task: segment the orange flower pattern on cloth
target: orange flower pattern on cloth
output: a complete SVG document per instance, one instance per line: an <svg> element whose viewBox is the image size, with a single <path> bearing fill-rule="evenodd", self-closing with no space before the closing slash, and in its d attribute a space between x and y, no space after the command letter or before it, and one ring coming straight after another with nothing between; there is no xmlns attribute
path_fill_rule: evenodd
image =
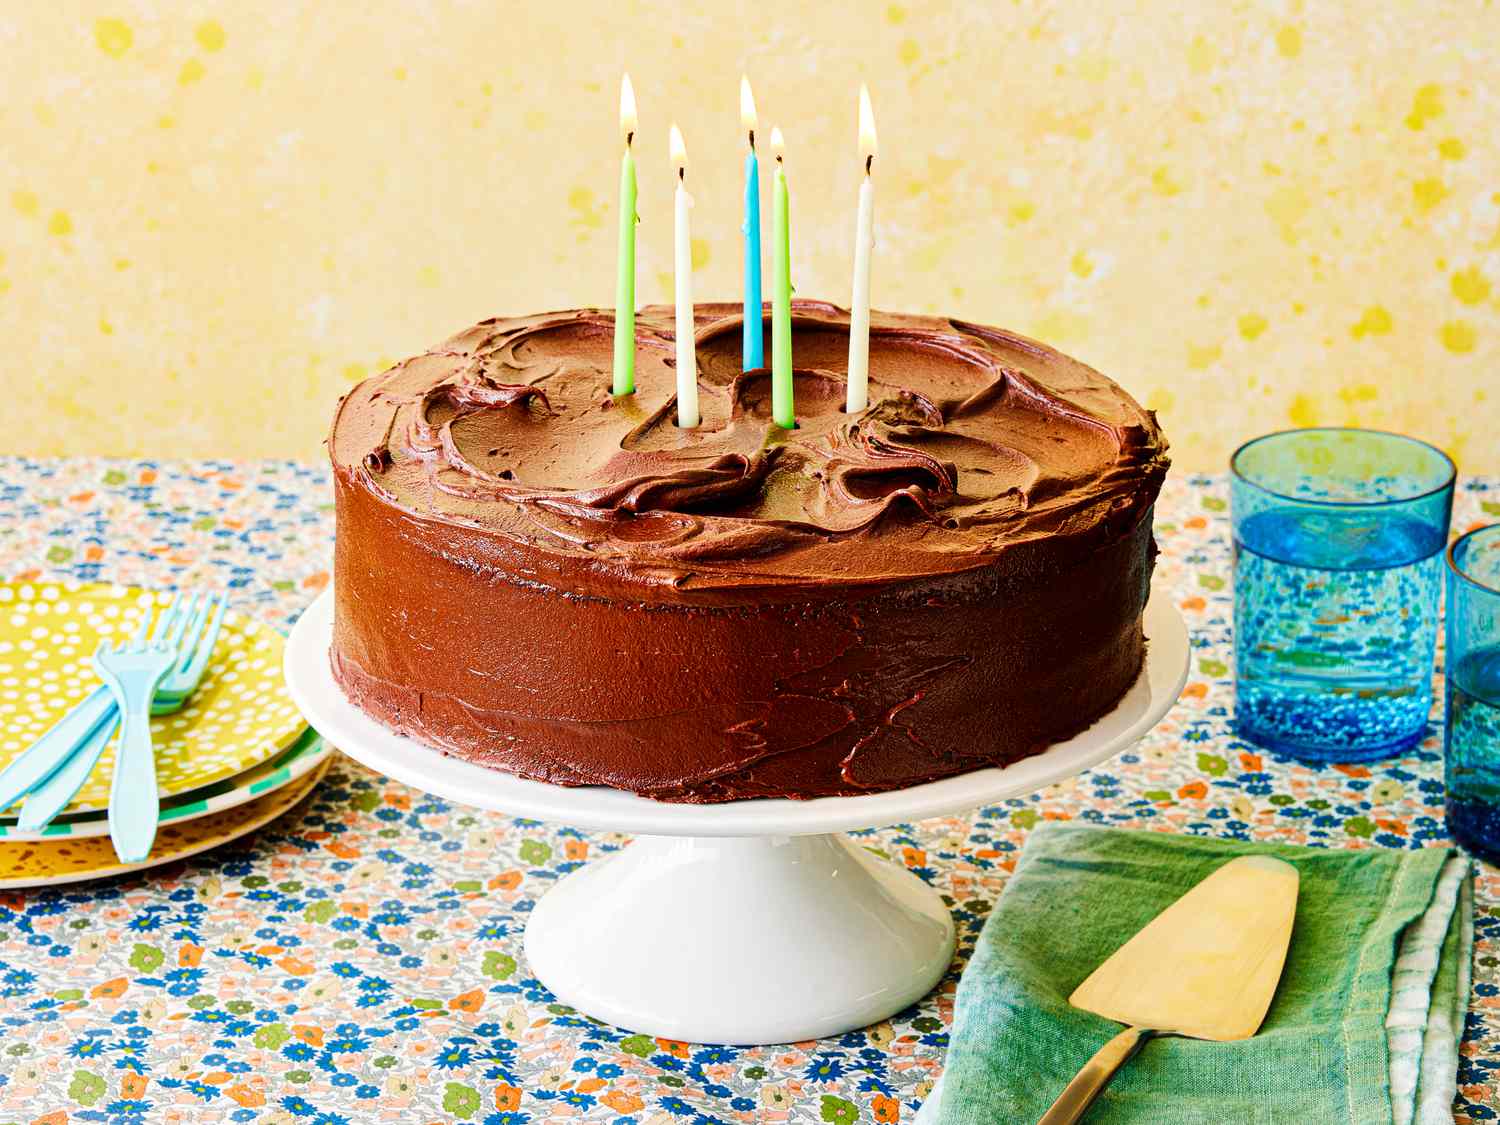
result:
<svg viewBox="0 0 1500 1125"><path fill-rule="evenodd" d="M823 1041L760 1049L677 1043L598 1024L559 1003L532 976L521 946L528 910L563 874L625 846L626 838L472 810L387 781L341 758L304 805L251 836L162 870L91 884L0 894L0 1119L31 1122L199 1120L324 1125L391 1119L513 1125L572 1120L630 1125L707 1122L909 1122L941 1071L958 971L1033 825L1044 818L1339 847L1415 848L1443 842L1440 731L1402 759L1343 768L1310 768L1262 751L1232 736L1231 591L1224 478L1185 476L1170 480L1157 510L1158 580L1188 621L1194 644L1189 684L1178 707L1136 747L1096 769L1032 796L957 816L853 834L860 843L909 868L950 897L959 931L959 961L934 994L883 1023ZM284 628L327 582L333 531L326 471L301 464L0 459L0 579L226 588L239 611ZM1492 1122L1500 1097L1500 915L1500 872L1478 866L1475 976L1455 1115L1459 1122ZM1500 479L1462 481L1453 526L1500 520Z"/></svg>

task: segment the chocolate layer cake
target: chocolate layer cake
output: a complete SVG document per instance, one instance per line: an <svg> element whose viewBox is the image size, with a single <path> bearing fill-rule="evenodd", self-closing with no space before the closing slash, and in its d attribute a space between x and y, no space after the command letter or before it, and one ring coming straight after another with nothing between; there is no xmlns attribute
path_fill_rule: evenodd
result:
<svg viewBox="0 0 1500 1125"><path fill-rule="evenodd" d="M612 315L592 309L486 321L356 387L339 406L329 440L338 509L333 669L348 698L390 728L484 765L561 785L607 785L674 802L870 793L1016 761L1080 731L1116 704L1140 671L1145 647L1141 622L1155 552L1150 514L1168 464L1156 419L1109 379L1052 349L999 329L938 318L875 314L870 345L870 407L855 417L843 412L848 315L831 305L798 301L793 313L797 430L771 422L769 371L740 372L741 321L736 306L696 307L702 426L675 427L673 310L653 307L638 315L637 393L611 399Z"/></svg>

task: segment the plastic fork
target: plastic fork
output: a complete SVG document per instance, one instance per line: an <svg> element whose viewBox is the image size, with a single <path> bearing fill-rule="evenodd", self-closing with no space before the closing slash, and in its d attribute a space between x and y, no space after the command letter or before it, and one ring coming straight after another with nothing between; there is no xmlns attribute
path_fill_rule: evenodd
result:
<svg viewBox="0 0 1500 1125"><path fill-rule="evenodd" d="M227 599L219 595L211 595L200 600L196 599L193 613L183 634L184 643L181 647L181 660L173 666L159 688L152 705L152 714L164 714L180 709L187 696L195 691L205 672L218 638L227 606Z"/></svg>
<svg viewBox="0 0 1500 1125"><path fill-rule="evenodd" d="M93 667L113 695L120 715L121 731L118 742L108 810L111 839L118 857L127 864L146 860L157 832L159 805L150 722L152 703L159 686L179 660L175 627L164 638L138 639L112 647L102 641L93 658Z"/></svg>
<svg viewBox="0 0 1500 1125"><path fill-rule="evenodd" d="M178 637L179 659L161 682L152 704L152 714L164 714L178 711L201 682L217 641L228 602L222 596L194 597L186 601L180 594L158 618L152 638ZM111 690L103 684L74 711L92 706L99 716L97 723L51 773L33 787L22 808L16 827L26 832L37 832L63 811L92 772L118 726L118 710ZM11 787L0 787L0 802L5 800ZM58 726L74 721L72 712ZM56 727L42 738L52 737ZM7 776L0 773L0 786ZM85 721L78 720L74 729Z"/></svg>

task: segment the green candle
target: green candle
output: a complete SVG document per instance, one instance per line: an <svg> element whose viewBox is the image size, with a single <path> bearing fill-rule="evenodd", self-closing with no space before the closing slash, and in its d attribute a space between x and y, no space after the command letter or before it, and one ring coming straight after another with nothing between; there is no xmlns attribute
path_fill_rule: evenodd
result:
<svg viewBox="0 0 1500 1125"><path fill-rule="evenodd" d="M789 196L784 167L784 142L780 129L772 130L771 143L776 162L773 207L773 259L772 412L775 423L785 429L796 428L795 418L790 310L791 294L789 247Z"/></svg>
<svg viewBox="0 0 1500 1125"><path fill-rule="evenodd" d="M629 77L624 75L621 84L620 121L625 147L622 157L619 196L619 223L612 393L617 396L634 393L635 388L635 237L637 193L636 174L631 146L637 121L635 99Z"/></svg>

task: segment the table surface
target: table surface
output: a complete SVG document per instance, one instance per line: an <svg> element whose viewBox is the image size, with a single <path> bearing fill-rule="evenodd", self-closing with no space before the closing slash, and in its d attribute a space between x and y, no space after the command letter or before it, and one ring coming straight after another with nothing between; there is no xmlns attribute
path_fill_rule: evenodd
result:
<svg viewBox="0 0 1500 1125"><path fill-rule="evenodd" d="M959 927L960 959L935 994L885 1023L838 1039L749 1050L658 1041L597 1024L558 1004L529 974L521 946L526 912L558 878L627 839L471 810L378 777L344 758L304 806L235 845L143 875L0 898L0 1122L252 1120L256 1122L469 1121L490 1125L561 1120L626 1123L909 1120L941 1069L958 970L1033 825L1044 818L1326 846L1411 848L1443 844L1440 731L1409 756L1366 766L1316 768L1271 756L1233 737L1227 501L1223 478L1179 476L1170 481L1157 510L1158 572L1193 631L1193 668L1180 705L1131 752L1045 792L961 815L854 834L948 895ZM326 470L297 463L0 460L0 575L227 588L239 608L285 627L328 582L334 525ZM1456 1119L1495 1121L1500 1101L1500 870L1479 865L1475 976ZM1456 498L1455 529L1500 519L1500 480L1465 479Z"/></svg>

